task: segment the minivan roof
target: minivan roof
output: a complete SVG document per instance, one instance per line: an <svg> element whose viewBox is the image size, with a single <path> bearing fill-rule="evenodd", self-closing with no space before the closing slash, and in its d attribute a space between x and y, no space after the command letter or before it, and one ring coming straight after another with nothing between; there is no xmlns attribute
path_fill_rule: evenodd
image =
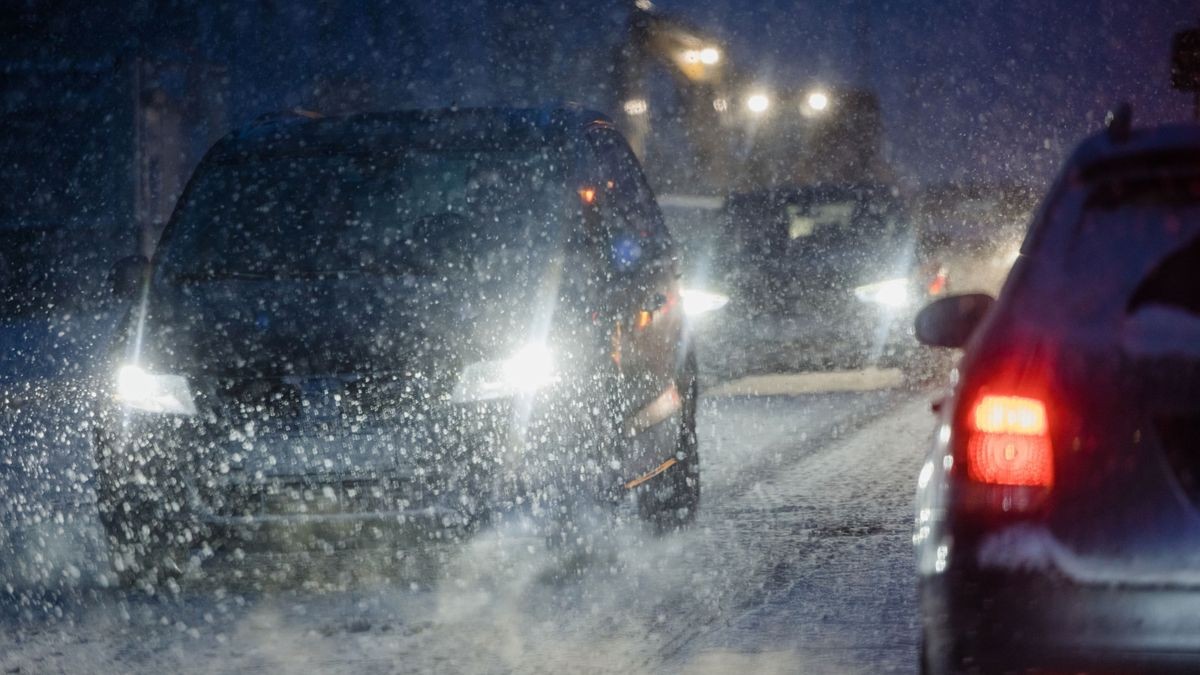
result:
<svg viewBox="0 0 1200 675"><path fill-rule="evenodd" d="M250 155L310 151L322 148L335 148L347 151L367 151L389 146L436 148L506 149L537 146L561 140L594 125L611 126L611 121L601 113L573 107L542 108L455 108L355 114L331 117L299 112L268 115L224 137L212 150L213 160L226 161Z"/></svg>

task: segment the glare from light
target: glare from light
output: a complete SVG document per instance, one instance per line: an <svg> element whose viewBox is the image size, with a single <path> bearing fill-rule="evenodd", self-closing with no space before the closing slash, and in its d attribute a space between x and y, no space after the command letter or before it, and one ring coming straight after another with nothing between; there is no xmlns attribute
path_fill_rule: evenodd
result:
<svg viewBox="0 0 1200 675"><path fill-rule="evenodd" d="M697 317L721 309L729 302L729 298L723 294L690 288L682 288L680 292L684 313L690 317Z"/></svg>
<svg viewBox="0 0 1200 675"><path fill-rule="evenodd" d="M895 278L861 286L854 288L854 294L860 301L879 305L890 308L901 308L907 306L911 300L908 286L909 282L906 278Z"/></svg>
<svg viewBox="0 0 1200 675"><path fill-rule="evenodd" d="M708 65L713 65L719 62L720 58L720 51L713 47L705 47L699 51L699 59L701 63Z"/></svg>
<svg viewBox="0 0 1200 675"><path fill-rule="evenodd" d="M487 361L470 364L461 372L452 397L455 402L464 403L509 398L531 394L558 381L559 379L553 351L542 343L529 343L506 359Z"/></svg>
<svg viewBox="0 0 1200 675"><path fill-rule="evenodd" d="M826 110L829 104L829 97L825 92L818 90L809 93L806 100L808 108L813 111L820 112Z"/></svg>
<svg viewBox="0 0 1200 675"><path fill-rule="evenodd" d="M918 477L918 488L923 489L926 487L933 475L934 467L933 463L931 461L927 461L922 467Z"/></svg>
<svg viewBox="0 0 1200 675"><path fill-rule="evenodd" d="M728 100L722 97L714 99L713 104L714 109L718 112L725 112L728 108Z"/></svg>
<svg viewBox="0 0 1200 675"><path fill-rule="evenodd" d="M627 115L634 116L645 114L648 110L648 102L644 99L636 98L628 100L624 104L624 110Z"/></svg>
<svg viewBox="0 0 1200 675"><path fill-rule="evenodd" d="M122 398L135 397L151 388L151 378L141 367L134 365L125 365L119 368L116 379L117 387L117 397Z"/></svg>
<svg viewBox="0 0 1200 675"><path fill-rule="evenodd" d="M128 364L120 367L117 372L115 398L121 403L130 408L147 412L192 415L197 412L186 379L178 375L151 373L136 365Z"/></svg>
<svg viewBox="0 0 1200 675"><path fill-rule="evenodd" d="M950 426L946 424L941 424L938 430L937 437L938 443L942 446L948 445L951 435L951 430Z"/></svg>
<svg viewBox="0 0 1200 675"><path fill-rule="evenodd" d="M759 114L763 113L768 109L770 102L767 95L760 93L749 95L746 102L747 107L752 113Z"/></svg>
<svg viewBox="0 0 1200 675"><path fill-rule="evenodd" d="M526 392L537 390L551 383L556 380L555 366L552 352L543 344L534 343L524 346L504 363L504 375L506 382L519 391Z"/></svg>
<svg viewBox="0 0 1200 675"><path fill-rule="evenodd" d="M696 63L700 61L700 53L698 50L690 49L683 52L683 58L686 63Z"/></svg>

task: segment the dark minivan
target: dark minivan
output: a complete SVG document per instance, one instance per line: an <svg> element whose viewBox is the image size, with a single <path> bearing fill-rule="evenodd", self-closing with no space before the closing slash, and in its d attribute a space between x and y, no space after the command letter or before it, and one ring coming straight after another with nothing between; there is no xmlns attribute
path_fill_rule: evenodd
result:
<svg viewBox="0 0 1200 675"><path fill-rule="evenodd" d="M113 271L114 286L133 301L113 357L112 395L97 436L99 506L119 572L135 579L157 578L231 542L243 546L301 532L325 548L387 538L394 529L471 530L502 512L570 513L581 504L614 503L633 494L642 515L658 526L683 524L694 517L699 499L698 453L695 435L696 366L686 336L673 243L636 159L612 124L600 115L577 110L466 109L317 118L284 115L262 121L221 140L201 161L152 259L126 258Z"/></svg>

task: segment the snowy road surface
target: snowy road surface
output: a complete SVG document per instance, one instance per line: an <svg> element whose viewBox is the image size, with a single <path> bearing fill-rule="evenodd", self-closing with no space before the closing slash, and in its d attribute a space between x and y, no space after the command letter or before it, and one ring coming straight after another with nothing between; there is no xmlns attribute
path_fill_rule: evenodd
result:
<svg viewBox="0 0 1200 675"><path fill-rule="evenodd" d="M27 611L14 609L14 596L4 598L0 639L0 672L490 672L912 672L915 667L917 626L909 534L914 481L930 427L927 395L871 386L871 376L843 379L775 378L712 391L702 399L700 418L705 489L702 517L690 531L659 538L647 533L628 513L616 523L598 519L581 546L550 550L515 524L481 534L468 543L414 551L355 553L338 558L248 555L155 598L95 587L95 570L78 572L83 590L55 600L36 599ZM875 381L884 386L894 383L894 375L882 372Z"/></svg>

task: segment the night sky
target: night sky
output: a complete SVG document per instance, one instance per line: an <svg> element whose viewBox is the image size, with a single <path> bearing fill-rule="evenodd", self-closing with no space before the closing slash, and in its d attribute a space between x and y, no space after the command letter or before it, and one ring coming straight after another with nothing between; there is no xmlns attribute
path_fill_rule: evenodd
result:
<svg viewBox="0 0 1200 675"><path fill-rule="evenodd" d="M902 181L911 186L952 180L1011 181L1044 185L1078 141L1099 127L1106 111L1121 99L1133 103L1135 125L1181 121L1191 116L1190 96L1169 89L1169 45L1173 32L1200 21L1200 5L1193 0L982 0L962 3L921 0L661 0L656 7L688 19L725 40L731 63L766 86L849 85L870 87L880 94L886 128L886 157ZM72 60L86 65L143 59L214 67L227 75L220 116L225 127L238 127L266 111L301 105L326 110L332 99L348 110L491 104L534 105L554 100L572 100L614 112L608 86L614 45L622 39L627 3L616 0L459 0L447 3L395 0L364 4L281 0L207 3L195 1L115 3L67 0L32 4L56 9L38 30L0 25L4 63L18 66L36 53L44 64ZM372 95L360 101L346 95L356 81L366 84ZM315 95L329 82L342 85L328 95ZM212 139L200 134L197 148Z"/></svg>
<svg viewBox="0 0 1200 675"><path fill-rule="evenodd" d="M1182 121L1191 115L1191 97L1169 88L1169 42L1174 31L1200 22L1200 3L1182 0L986 0L970 2L903 0L824 1L664 0L656 5L685 15L727 39L734 57L743 65L752 64L763 82L852 84L873 86L881 95L893 164L909 179L924 182L960 178L1045 182L1080 139L1099 127L1107 109L1121 99L1133 103L1135 125ZM854 39L865 14L870 40Z"/></svg>

